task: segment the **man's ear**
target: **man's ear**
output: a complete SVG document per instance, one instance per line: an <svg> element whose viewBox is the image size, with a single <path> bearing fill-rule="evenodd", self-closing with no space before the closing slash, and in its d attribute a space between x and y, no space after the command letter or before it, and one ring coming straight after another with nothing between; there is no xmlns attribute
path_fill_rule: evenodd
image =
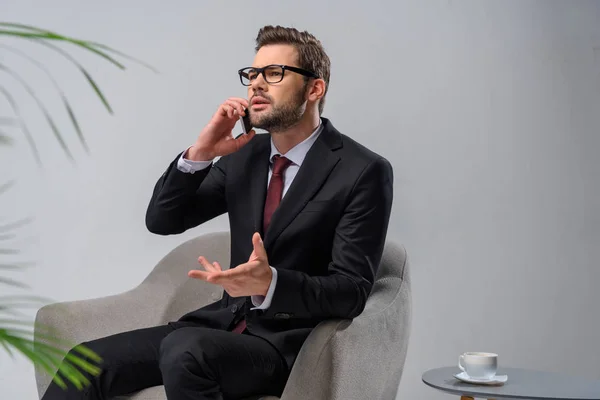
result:
<svg viewBox="0 0 600 400"><path fill-rule="evenodd" d="M307 100L314 102L316 102L322 98L325 94L326 84L323 79L313 79L313 81L308 85Z"/></svg>

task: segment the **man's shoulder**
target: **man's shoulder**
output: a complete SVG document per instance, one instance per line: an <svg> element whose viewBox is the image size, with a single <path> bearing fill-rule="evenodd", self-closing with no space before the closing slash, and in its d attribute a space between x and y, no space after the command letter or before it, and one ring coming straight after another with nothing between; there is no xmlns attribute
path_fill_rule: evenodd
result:
<svg viewBox="0 0 600 400"><path fill-rule="evenodd" d="M369 162L379 158L383 158L383 156L370 148L366 145L347 135L342 133L340 133L343 143L343 150L349 155L353 156L358 157L365 160Z"/></svg>
<svg viewBox="0 0 600 400"><path fill-rule="evenodd" d="M342 145L340 146L338 154L345 165L350 165L361 170L372 164L381 164L391 168L390 162L381 154L370 148L366 145L347 135L334 128L337 135L339 135Z"/></svg>

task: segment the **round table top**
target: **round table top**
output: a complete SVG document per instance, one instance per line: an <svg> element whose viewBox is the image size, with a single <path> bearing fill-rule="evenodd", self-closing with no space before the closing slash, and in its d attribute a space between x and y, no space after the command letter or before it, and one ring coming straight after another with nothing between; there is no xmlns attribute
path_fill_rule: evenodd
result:
<svg viewBox="0 0 600 400"><path fill-rule="evenodd" d="M443 367L430 370L424 373L422 377L423 382L432 387L445 392L465 396L489 398L505 398L522 399L583 400L600 400L600 380L596 380L556 373L507 367L503 368L498 367L497 375L507 375L507 382L500 386L489 386L472 384L460 381L453 375L461 372L458 367Z"/></svg>

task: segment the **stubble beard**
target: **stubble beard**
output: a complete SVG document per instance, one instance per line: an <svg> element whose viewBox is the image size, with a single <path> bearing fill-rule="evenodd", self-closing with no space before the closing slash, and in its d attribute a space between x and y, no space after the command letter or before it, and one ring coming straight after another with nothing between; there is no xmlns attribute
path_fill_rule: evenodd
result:
<svg viewBox="0 0 600 400"><path fill-rule="evenodd" d="M256 128L263 129L272 134L276 134L287 130L293 127L299 123L306 109L306 104L304 97L306 86L298 91L294 97L284 104L276 104L272 102L270 97L267 97L263 94L260 95L267 98L271 103L271 109L269 113L250 114L252 126Z"/></svg>

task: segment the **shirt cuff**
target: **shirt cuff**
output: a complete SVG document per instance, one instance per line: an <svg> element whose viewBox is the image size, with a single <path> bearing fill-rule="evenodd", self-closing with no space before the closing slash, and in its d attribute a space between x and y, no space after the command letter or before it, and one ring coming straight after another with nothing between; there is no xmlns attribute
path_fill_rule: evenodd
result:
<svg viewBox="0 0 600 400"><path fill-rule="evenodd" d="M204 169L211 165L212 160L208 161L194 161L183 158L187 153L189 146L181 155L177 163L177 169L183 172L192 174L196 172Z"/></svg>
<svg viewBox="0 0 600 400"><path fill-rule="evenodd" d="M252 303L255 307L251 308L251 310L259 309L264 311L270 307L274 292L277 281L277 271L274 267L270 267L272 271L272 279L266 295L266 296L255 295L251 296Z"/></svg>

